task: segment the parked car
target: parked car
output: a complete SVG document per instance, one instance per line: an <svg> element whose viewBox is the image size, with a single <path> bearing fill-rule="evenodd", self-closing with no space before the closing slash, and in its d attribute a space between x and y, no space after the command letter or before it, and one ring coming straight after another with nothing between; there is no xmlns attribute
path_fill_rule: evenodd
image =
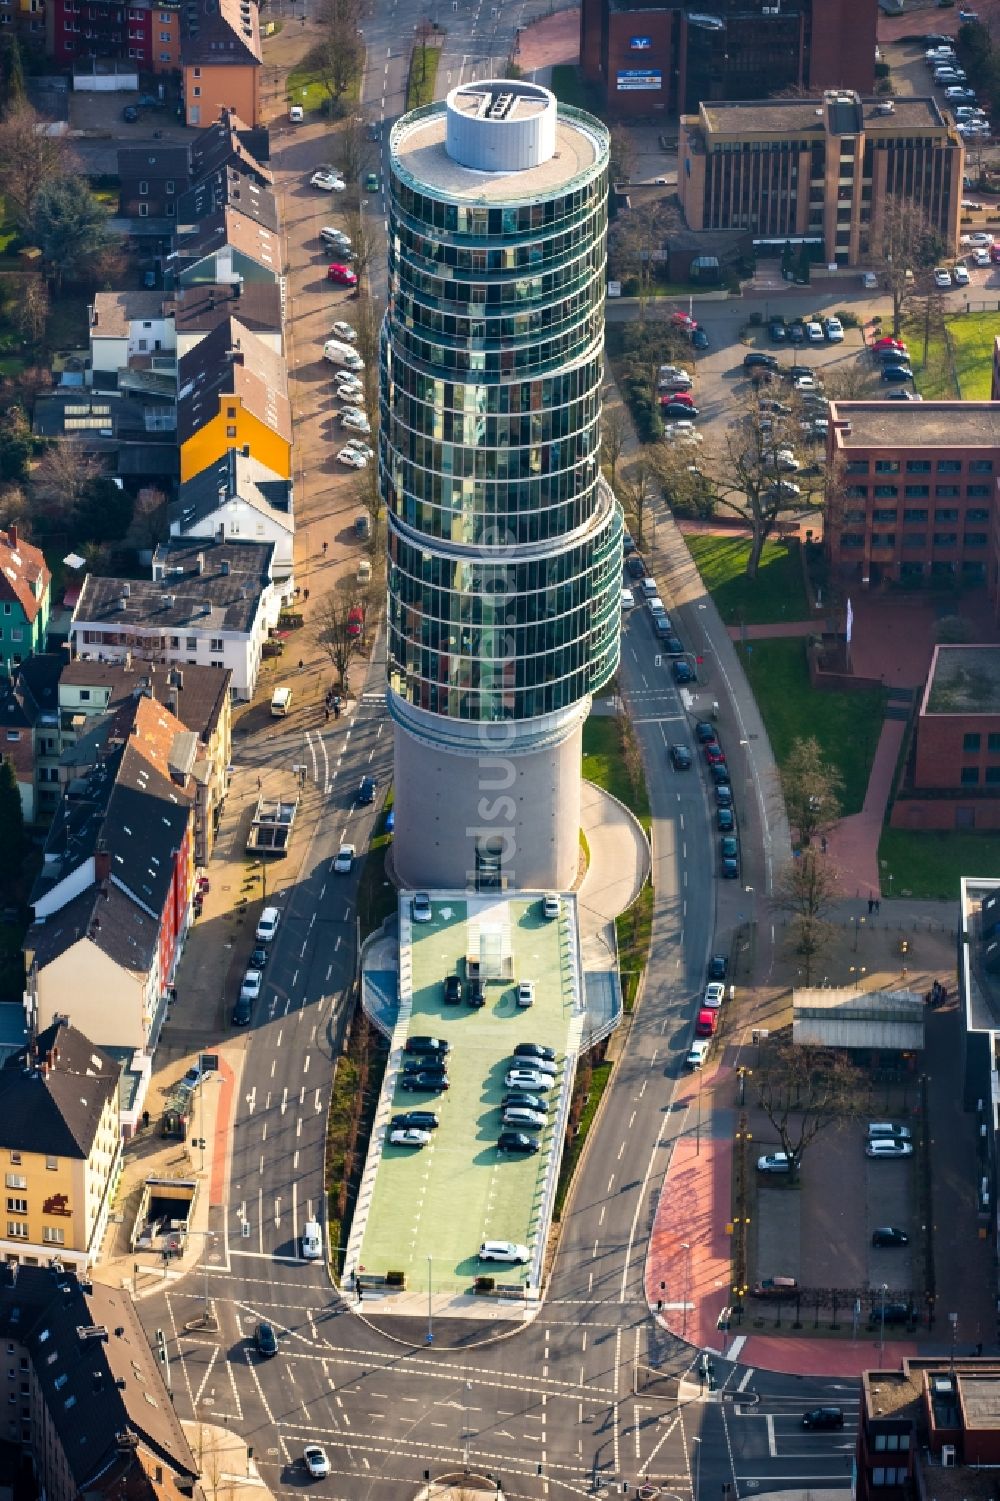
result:
<svg viewBox="0 0 1000 1501"><path fill-rule="evenodd" d="M336 284L352 288L356 287L358 283L357 274L349 267L342 263L335 263L328 266L327 279Z"/></svg>
<svg viewBox="0 0 1000 1501"><path fill-rule="evenodd" d="M444 1003L449 1005L461 1003L463 991L462 982L458 974L453 973L445 977L443 989L443 997Z"/></svg>
<svg viewBox="0 0 1000 1501"><path fill-rule="evenodd" d="M393 1116L390 1122L390 1128L396 1128L400 1129L415 1128L430 1131L438 1128L440 1122L437 1114L431 1111L413 1110Z"/></svg>
<svg viewBox="0 0 1000 1501"><path fill-rule="evenodd" d="M785 343L787 339L787 333L786 326L783 319L776 319L771 321L769 328L769 336L774 343Z"/></svg>
<svg viewBox="0 0 1000 1501"><path fill-rule="evenodd" d="M880 377L883 383L898 383L913 380L913 373L911 367L904 365L888 365L881 370Z"/></svg>
<svg viewBox="0 0 1000 1501"><path fill-rule="evenodd" d="M695 1038L692 1043L686 1058L686 1067L693 1069L702 1067L711 1049L711 1039L706 1037Z"/></svg>
<svg viewBox="0 0 1000 1501"><path fill-rule="evenodd" d="M899 1228L888 1226L875 1228L872 1232L871 1243L873 1248L892 1248L905 1246L909 1244L909 1235Z"/></svg>
<svg viewBox="0 0 1000 1501"><path fill-rule="evenodd" d="M699 1012L696 1020L695 1033L699 1037L709 1037L714 1036L717 1029L718 1012L703 1007Z"/></svg>
<svg viewBox="0 0 1000 1501"><path fill-rule="evenodd" d="M672 662L672 672L675 682L679 685L685 685L695 681L695 673L690 664L682 658L675 658Z"/></svg>
<svg viewBox="0 0 1000 1501"><path fill-rule="evenodd" d="M735 827L735 820L733 812L730 807L721 806L717 808L716 817L717 829L721 832L731 832Z"/></svg>
<svg viewBox="0 0 1000 1501"><path fill-rule="evenodd" d="M310 1478L324 1478L330 1474L330 1461L325 1451L320 1445L309 1444L304 1447L303 1456Z"/></svg>
<svg viewBox="0 0 1000 1501"><path fill-rule="evenodd" d="M499 1134L497 1144L498 1150L506 1152L527 1154L537 1152L540 1148L539 1140L522 1132L506 1130Z"/></svg>
<svg viewBox="0 0 1000 1501"><path fill-rule="evenodd" d="M266 1358L278 1354L278 1340L273 1327L268 1321L259 1321L254 1327L253 1341L258 1354Z"/></svg>
<svg viewBox="0 0 1000 1501"><path fill-rule="evenodd" d="M522 978L518 983L516 993L516 1004L519 1009L526 1009L532 1006L534 1001L534 981Z"/></svg>
<svg viewBox="0 0 1000 1501"><path fill-rule="evenodd" d="M122 111L122 119L127 123L134 123L138 122L140 117L138 109L133 105L126 105Z"/></svg>
<svg viewBox="0 0 1000 1501"><path fill-rule="evenodd" d="M402 1090L430 1093L440 1092L450 1087L447 1076L438 1072L419 1072L405 1074L400 1077L399 1086Z"/></svg>
<svg viewBox="0 0 1000 1501"><path fill-rule="evenodd" d="M251 1003L259 998L261 991L263 976L260 970L251 968L247 970L242 981L240 994L240 998Z"/></svg>
<svg viewBox="0 0 1000 1501"><path fill-rule="evenodd" d="M504 1081L506 1088L520 1090L530 1093L549 1090L552 1086L554 1081L551 1077L532 1068L526 1066L510 1068L506 1074Z"/></svg>
<svg viewBox="0 0 1000 1501"><path fill-rule="evenodd" d="M507 1241L491 1240L485 1240L480 1246L477 1258L481 1261L489 1261L513 1264L524 1264L530 1260L530 1252L527 1246Z"/></svg>
<svg viewBox="0 0 1000 1501"><path fill-rule="evenodd" d="M790 1172L791 1165L789 1157L782 1151L764 1154L757 1159L757 1171L766 1174L785 1174Z"/></svg>
<svg viewBox="0 0 1000 1501"><path fill-rule="evenodd" d="M814 320L808 320L805 325L806 337L809 343L820 344L824 342L824 336L822 324Z"/></svg>
<svg viewBox="0 0 1000 1501"><path fill-rule="evenodd" d="M351 324L342 320L338 320L332 326L331 332L333 337L347 343L355 343L358 337L357 332Z"/></svg>
<svg viewBox="0 0 1000 1501"><path fill-rule="evenodd" d="M802 1427L813 1430L827 1430L844 1428L844 1413L840 1407L832 1406L824 1406L807 1410L803 1413L802 1422Z"/></svg>
<svg viewBox="0 0 1000 1501"><path fill-rule="evenodd" d="M824 321L823 330L827 341L833 343L843 342L844 338L844 330L840 319L834 316L830 316Z"/></svg>
<svg viewBox="0 0 1000 1501"><path fill-rule="evenodd" d="M428 1144L431 1140L431 1134L428 1130L408 1127L391 1129L389 1133L389 1141L392 1145L412 1147L421 1147Z"/></svg>
<svg viewBox="0 0 1000 1501"><path fill-rule="evenodd" d="M940 289L950 289L952 286L952 279L950 271L947 268L939 267L934 270L933 275L934 285Z"/></svg>
<svg viewBox="0 0 1000 1501"><path fill-rule="evenodd" d="M468 979L465 989L465 1000L467 1005L475 1009L479 1009L486 1005L486 988L485 981L479 976Z"/></svg>
<svg viewBox="0 0 1000 1501"><path fill-rule="evenodd" d="M951 272L956 286L966 286L970 285L970 274L968 268L962 264L956 264Z"/></svg>
<svg viewBox="0 0 1000 1501"><path fill-rule="evenodd" d="M720 954L715 954L710 957L708 968L708 980L713 981L721 981L725 979L728 968L728 957Z"/></svg>
<svg viewBox="0 0 1000 1501"><path fill-rule="evenodd" d="M421 923L432 921L432 907L429 892L415 892L411 902L411 921Z"/></svg>
<svg viewBox="0 0 1000 1501"><path fill-rule="evenodd" d="M364 470L367 466L368 460L360 451L346 446L339 450L336 456L338 462L345 466L358 470Z"/></svg>
<svg viewBox="0 0 1000 1501"><path fill-rule="evenodd" d="M772 370L776 370L780 367L777 358L772 354L762 351L753 350L744 355L743 365L745 369L749 370L756 367Z"/></svg>
<svg viewBox="0 0 1000 1501"><path fill-rule="evenodd" d="M661 415L665 420L680 419L685 419L695 420L699 415L699 409L690 402L684 402L679 393L661 402Z"/></svg>
<svg viewBox="0 0 1000 1501"><path fill-rule="evenodd" d="M754 1284L751 1290L752 1296L773 1301L789 1300L799 1296L799 1287L795 1278L784 1276L764 1277Z"/></svg>
<svg viewBox="0 0 1000 1501"><path fill-rule="evenodd" d="M326 192L342 192L346 190L346 184L342 176L329 169L321 168L310 176L310 185Z"/></svg>
<svg viewBox="0 0 1000 1501"><path fill-rule="evenodd" d="M451 1052L451 1043L446 1039L432 1035L422 1034L413 1034L407 1038L404 1047L404 1053L409 1054L425 1055L429 1054L445 1055Z"/></svg>
<svg viewBox="0 0 1000 1501"><path fill-rule="evenodd" d="M556 1062L556 1052L554 1048L544 1045L528 1042L515 1045L513 1052L513 1058L529 1058L552 1064Z"/></svg>
<svg viewBox="0 0 1000 1501"><path fill-rule="evenodd" d="M911 1156L914 1148L910 1142L888 1139L868 1139L865 1148L865 1154L870 1158L878 1160L901 1158Z"/></svg>
<svg viewBox="0 0 1000 1501"><path fill-rule="evenodd" d="M911 1130L908 1126L887 1122L868 1122L867 1133L869 1139L895 1140L906 1141L911 1140Z"/></svg>
<svg viewBox="0 0 1000 1501"><path fill-rule="evenodd" d="M723 1004L725 997L725 986L720 982L710 982L706 987L701 1004L704 1009L719 1010Z"/></svg>

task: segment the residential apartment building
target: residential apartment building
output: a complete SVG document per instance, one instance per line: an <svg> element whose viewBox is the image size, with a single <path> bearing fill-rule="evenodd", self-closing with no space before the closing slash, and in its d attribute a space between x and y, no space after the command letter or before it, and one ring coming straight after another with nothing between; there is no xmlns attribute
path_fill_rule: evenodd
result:
<svg viewBox="0 0 1000 1501"><path fill-rule="evenodd" d="M121 374L130 370L158 371L174 385L176 365L176 341L173 321L165 312L163 292L130 289L125 291L96 293L88 311L90 360L88 383L99 389L119 389Z"/></svg>
<svg viewBox="0 0 1000 1501"><path fill-rule="evenodd" d="M185 122L189 126L205 125L218 118L221 110L232 109L252 127L262 122L262 64L257 0L213 0L212 4L193 5L186 11L181 46L181 57Z"/></svg>
<svg viewBox="0 0 1000 1501"><path fill-rule="evenodd" d="M176 219L178 203L190 184L190 148L186 145L157 142L139 147L128 146L118 148L119 202L119 215L132 218Z"/></svg>
<svg viewBox="0 0 1000 1501"><path fill-rule="evenodd" d="M231 449L242 450L283 479L291 478L291 416L284 359L232 315L207 335L179 361L177 418L181 482L187 482L207 467L217 465Z"/></svg>
<svg viewBox="0 0 1000 1501"><path fill-rule="evenodd" d="M180 486L177 499L169 506L169 524L171 537L214 538L221 540L250 539L273 544L273 575L276 583L287 585L292 581L294 533L293 488L291 479L281 477L254 458L237 449L229 449L218 463L211 465Z"/></svg>
<svg viewBox="0 0 1000 1501"><path fill-rule="evenodd" d="M273 281L245 282L241 279L224 284L199 283L179 288L165 297L164 312L173 322L177 359L182 359L208 334L233 316L279 356L283 353L283 298L281 285Z"/></svg>
<svg viewBox="0 0 1000 1501"><path fill-rule="evenodd" d="M153 1051L190 916L194 882L194 737L162 706L143 696L118 712L111 724L76 747L76 777L68 784L45 843L43 867L29 898L34 919L23 942L28 983L25 1003L30 1023L43 1030L65 1011L71 997L73 1024L100 1045Z"/></svg>
<svg viewBox="0 0 1000 1501"><path fill-rule="evenodd" d="M205 665L230 670L232 697L241 701L253 697L264 643L277 622L282 600L272 578L273 546L261 543L176 538L156 549L152 580L142 581L86 576L69 630L74 656L109 661L157 662L178 666Z"/></svg>
<svg viewBox="0 0 1000 1501"><path fill-rule="evenodd" d="M230 204L217 207L204 219L191 224L179 223L174 240L174 247L165 264L166 275L174 286L181 287L200 283L277 282L282 279L282 262L280 236L253 213L244 213L242 208Z"/></svg>
<svg viewBox="0 0 1000 1501"><path fill-rule="evenodd" d="M0 1268L0 1335L7 1356L0 1380L6 1387L6 1424L0 1430L31 1459L37 1494L49 1501L167 1501L168 1496L204 1501L197 1468L156 1359L128 1293L77 1278L68 1268L11 1264Z"/></svg>
<svg viewBox="0 0 1000 1501"><path fill-rule="evenodd" d="M83 1270L98 1257L122 1163L119 1112L120 1065L60 1015L25 1047L6 1059L0 1070L0 1160L4 1168L5 1214L0 1224L0 1258L34 1264L55 1256Z"/></svg>
<svg viewBox="0 0 1000 1501"><path fill-rule="evenodd" d="M874 89L877 0L785 0L779 7L746 0L718 0L709 11L691 0L583 0L581 11L580 52L583 75L600 90L602 103L617 116L695 112L702 101L753 99L784 90L854 89L866 94Z"/></svg>
<svg viewBox="0 0 1000 1501"><path fill-rule="evenodd" d="M181 0L44 0L47 51L60 67L70 67L74 62L93 58L135 61L137 70L155 73L171 73L179 68L181 45Z"/></svg>
<svg viewBox="0 0 1000 1501"><path fill-rule="evenodd" d="M21 802L22 815L26 825L34 824L36 817L36 781L32 716L20 690L18 678L0 678L0 760L9 763L13 770Z"/></svg>
<svg viewBox="0 0 1000 1501"><path fill-rule="evenodd" d="M952 256L957 253L964 160L962 140L933 98L864 99L856 93L828 92L815 98L702 103L697 114L684 115L680 120L678 194L688 227L694 231L745 229L752 234L758 256L779 256L787 243L808 246L814 258L836 265L863 264L878 252L884 204L893 197L916 201Z"/></svg>
<svg viewBox="0 0 1000 1501"><path fill-rule="evenodd" d="M925 581L989 587L995 608L1000 608L1000 551L996 530L996 489L1000 468L1000 405L988 402L874 402L837 402L831 406L824 544L831 569L848 584L876 587L886 582L919 585Z"/></svg>
<svg viewBox="0 0 1000 1501"><path fill-rule="evenodd" d="M27 657L44 650L49 622L51 576L41 550L20 538L16 526L12 525L5 531L0 531L0 670L10 676Z"/></svg>
<svg viewBox="0 0 1000 1501"><path fill-rule="evenodd" d="M922 830L933 829L1000 830L1000 647L989 644L937 645L919 705L907 758L893 801L890 820L893 827Z"/></svg>
<svg viewBox="0 0 1000 1501"><path fill-rule="evenodd" d="M27 659L18 670L13 686L26 717L30 723L34 782L33 821L43 826L48 824L60 800L59 771L60 743L58 721L58 682L65 660L64 653L44 652Z"/></svg>

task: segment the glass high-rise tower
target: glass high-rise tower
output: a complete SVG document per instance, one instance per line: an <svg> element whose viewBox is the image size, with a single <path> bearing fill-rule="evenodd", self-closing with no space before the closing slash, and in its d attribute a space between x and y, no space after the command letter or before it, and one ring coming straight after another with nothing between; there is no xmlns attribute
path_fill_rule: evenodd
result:
<svg viewBox="0 0 1000 1501"><path fill-rule="evenodd" d="M546 88L522 81L490 81L457 87L446 100L403 116L391 133L388 242L389 294L381 348L379 479L388 511L388 704L395 731L395 866L404 885L438 887L568 887L578 870L581 734L592 696L617 670L619 651L623 515L599 467L606 255L608 135L601 121L560 105Z"/></svg>

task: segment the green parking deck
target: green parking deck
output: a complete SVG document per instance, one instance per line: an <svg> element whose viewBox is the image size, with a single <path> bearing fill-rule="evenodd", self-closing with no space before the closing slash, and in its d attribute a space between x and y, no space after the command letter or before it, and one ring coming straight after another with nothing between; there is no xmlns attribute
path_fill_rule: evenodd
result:
<svg viewBox="0 0 1000 1501"><path fill-rule="evenodd" d="M581 1007L575 899L564 897L559 919L544 919L539 896L454 896L432 893L432 921L411 924L408 896L400 897L400 1018L366 1175L368 1191L359 1204L359 1214L367 1210L355 1266L369 1275L404 1272L407 1290L425 1289L430 1275L434 1293L469 1291L477 1273L493 1274L498 1283L518 1288L537 1279L551 1208L551 1195L562 1143L568 1052L574 1061L579 1039ZM548 1125L538 1134L540 1152L524 1156L500 1153L495 1145L501 1126L500 1104L514 1045L532 1041L555 1048L559 1070L549 1093ZM436 1094L409 1092L398 1087L404 1035L428 1034L449 1040L449 1090ZM387 1145L390 1115L409 1109L433 1109L441 1120L428 1146L416 1149ZM444 977L457 972L466 986L470 965L479 959L503 973L486 981L486 1006L444 1005ZM479 1264L476 1253L484 1238L527 1244L533 1256L529 1265ZM524 1010L514 1004L518 980L535 981L535 1004Z"/></svg>

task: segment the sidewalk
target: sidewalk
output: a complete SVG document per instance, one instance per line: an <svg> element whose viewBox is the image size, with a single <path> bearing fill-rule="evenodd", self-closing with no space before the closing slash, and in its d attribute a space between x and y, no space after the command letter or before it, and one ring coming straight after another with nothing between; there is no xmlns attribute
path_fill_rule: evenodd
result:
<svg viewBox="0 0 1000 1501"><path fill-rule="evenodd" d="M214 1424L184 1420L182 1426L199 1466L201 1487L207 1501L231 1501L235 1490L253 1488L256 1501L273 1501L274 1494L261 1478L256 1462L249 1455L248 1447L240 1436L227 1428Z"/></svg>

